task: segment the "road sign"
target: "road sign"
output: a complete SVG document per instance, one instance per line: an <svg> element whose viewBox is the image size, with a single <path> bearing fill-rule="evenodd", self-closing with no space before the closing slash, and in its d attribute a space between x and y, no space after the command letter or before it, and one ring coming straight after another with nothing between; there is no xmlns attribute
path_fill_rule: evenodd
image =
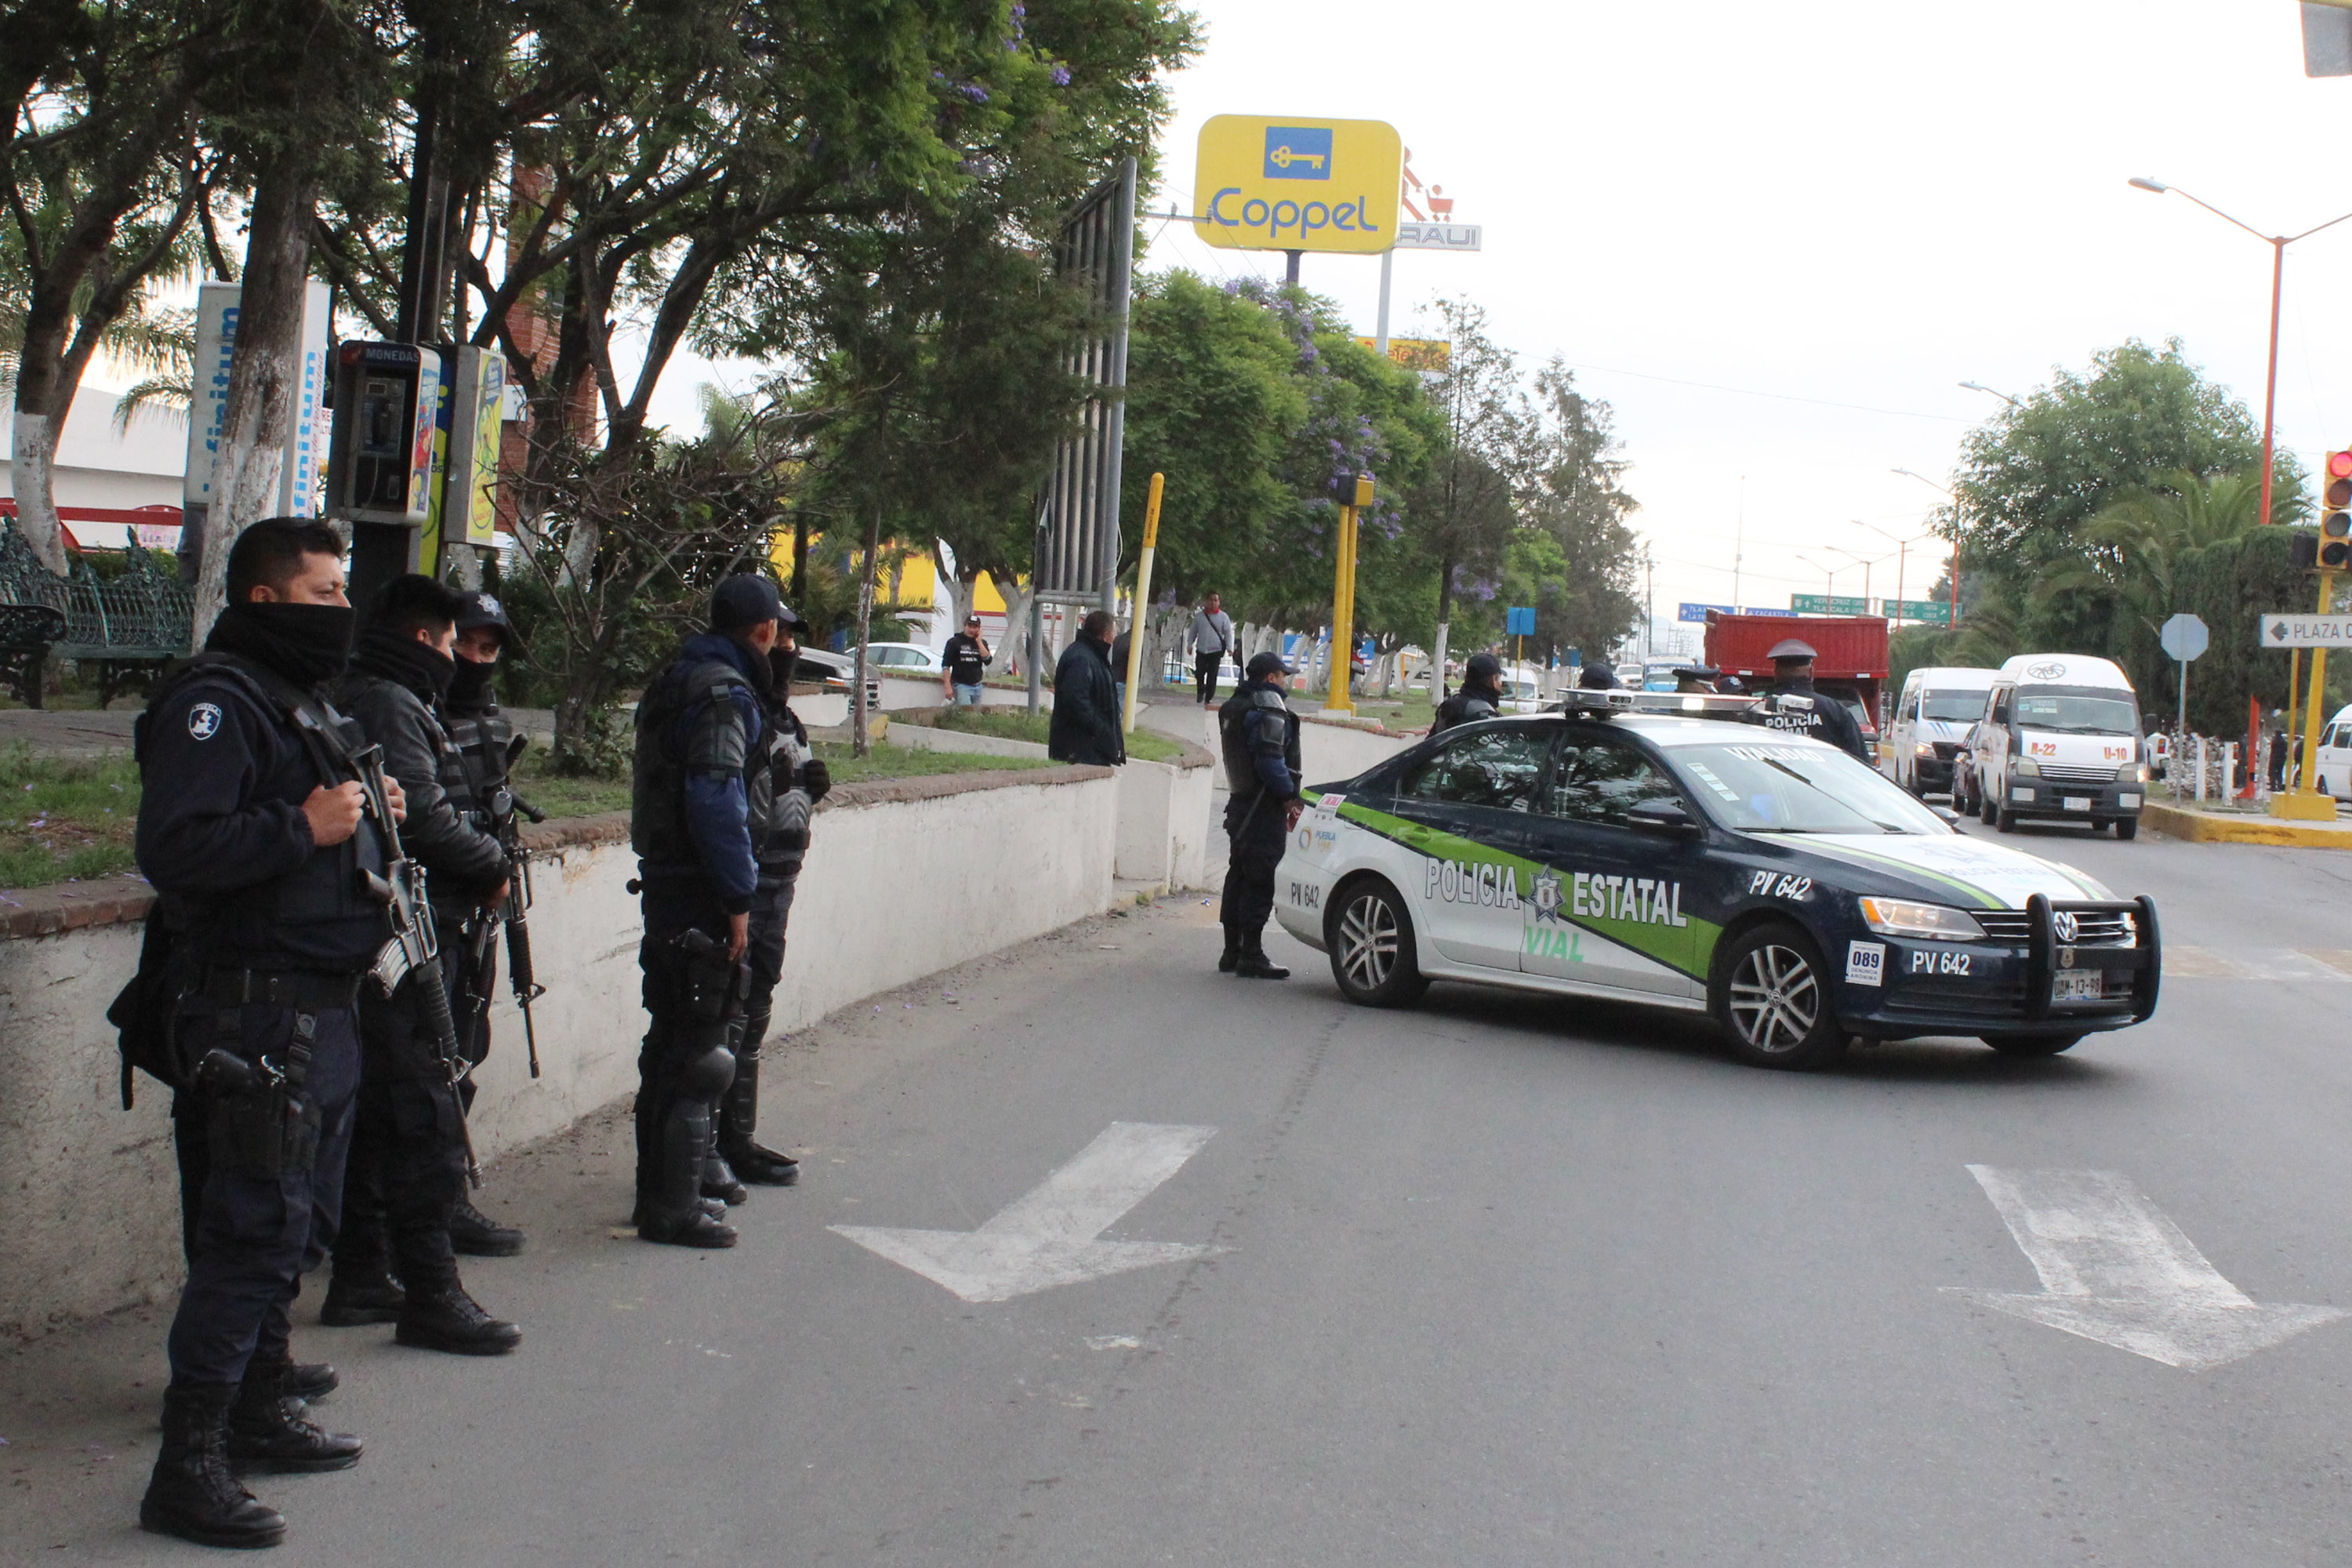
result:
<svg viewBox="0 0 2352 1568"><path fill-rule="evenodd" d="M1943 600L1922 600L1916 601L1888 599L1880 601L1880 613L1888 618L1908 620L1940 626L1950 624L1950 604Z"/></svg>
<svg viewBox="0 0 2352 1568"><path fill-rule="evenodd" d="M2338 648L2352 646L2352 616L2279 613L2263 616L2260 623L2262 647L2295 648L2311 647Z"/></svg>
<svg viewBox="0 0 2352 1568"><path fill-rule="evenodd" d="M1794 613L1854 616L1865 616L1869 613L1868 600L1857 597L1833 597L1806 595L1791 595L1790 608Z"/></svg>
<svg viewBox="0 0 2352 1568"><path fill-rule="evenodd" d="M1536 636L1536 611L1534 607L1507 607L1507 623L1504 633L1507 636Z"/></svg>
<svg viewBox="0 0 2352 1568"><path fill-rule="evenodd" d="M1482 249L1483 226L1407 222L1399 224L1394 248L1449 250L1475 252Z"/></svg>
<svg viewBox="0 0 2352 1568"><path fill-rule="evenodd" d="M2202 619L2191 614L2179 614L2169 618L2160 629L2159 644L2168 655L2184 663L2195 660L2209 647L2210 632Z"/></svg>
<svg viewBox="0 0 2352 1568"><path fill-rule="evenodd" d="M1209 244L1221 247L1373 254L1389 250L1397 242L1403 162L1403 146L1395 129L1382 121L1218 115L1204 122L1198 141L1194 211L1202 218L1197 231Z"/></svg>
<svg viewBox="0 0 2352 1568"><path fill-rule="evenodd" d="M1737 614L1736 608L1732 605L1686 602L1679 604L1677 620L1683 622L1704 623L1710 612L1717 613L1727 616Z"/></svg>

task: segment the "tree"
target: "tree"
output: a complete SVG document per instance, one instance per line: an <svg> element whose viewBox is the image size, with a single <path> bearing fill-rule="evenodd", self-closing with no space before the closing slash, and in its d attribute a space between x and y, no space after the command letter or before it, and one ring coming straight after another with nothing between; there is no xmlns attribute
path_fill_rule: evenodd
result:
<svg viewBox="0 0 2352 1568"><path fill-rule="evenodd" d="M1479 603L1490 602L1514 523L1511 472L1522 463L1524 396L1515 355L1493 343L1483 308L1465 300L1441 300L1435 304L1450 347L1444 370L1432 391L1432 399L1444 414L1447 437L1423 492L1413 503L1419 535L1436 569L1436 623L1449 623L1465 572Z"/></svg>
<svg viewBox="0 0 2352 1568"><path fill-rule="evenodd" d="M1516 500L1522 530L1543 532L1559 549L1559 576L1542 585L1535 603L1539 645L1582 647L1601 658L1637 619L1642 606L1633 591L1638 543L1627 520L1638 504L1620 485L1623 470L1607 403L1587 398L1575 387L1572 374L1557 356L1536 378L1535 395L1516 421L1520 437L1514 462Z"/></svg>

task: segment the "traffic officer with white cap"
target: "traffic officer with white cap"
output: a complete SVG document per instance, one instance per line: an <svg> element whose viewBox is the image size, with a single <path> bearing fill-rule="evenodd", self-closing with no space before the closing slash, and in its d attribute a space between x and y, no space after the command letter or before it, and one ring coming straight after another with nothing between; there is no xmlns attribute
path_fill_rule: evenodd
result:
<svg viewBox="0 0 2352 1568"><path fill-rule="evenodd" d="M1773 684L1768 689L1765 721L1773 727L1804 733L1840 748L1868 765L1871 762L1859 725L1851 712L1836 697L1815 692L1813 675L1816 649L1800 639L1787 638L1775 645L1767 655L1776 666ZM1793 703L1780 700L1790 696L1801 700Z"/></svg>

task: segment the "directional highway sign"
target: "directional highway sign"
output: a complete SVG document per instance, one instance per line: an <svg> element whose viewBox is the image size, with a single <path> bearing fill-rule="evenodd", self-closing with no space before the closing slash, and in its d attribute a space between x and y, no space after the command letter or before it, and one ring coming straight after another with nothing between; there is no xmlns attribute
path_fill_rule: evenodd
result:
<svg viewBox="0 0 2352 1568"><path fill-rule="evenodd" d="M2261 647L2294 648L2310 647L2336 648L2352 646L2352 616L2275 613L2264 616L2261 621Z"/></svg>
<svg viewBox="0 0 2352 1568"><path fill-rule="evenodd" d="M1886 599L1880 602L1880 613L1888 618L1908 620L1934 625L1949 625L1951 605L1948 600L1917 600Z"/></svg>
<svg viewBox="0 0 2352 1568"><path fill-rule="evenodd" d="M1866 598L1803 595L1791 595L1790 609L1798 613L1853 616L1869 615L1869 602Z"/></svg>

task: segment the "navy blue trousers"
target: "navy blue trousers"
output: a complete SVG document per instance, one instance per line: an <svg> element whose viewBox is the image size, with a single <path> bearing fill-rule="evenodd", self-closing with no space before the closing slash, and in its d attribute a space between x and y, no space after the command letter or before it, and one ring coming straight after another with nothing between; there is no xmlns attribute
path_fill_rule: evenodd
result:
<svg viewBox="0 0 2352 1568"><path fill-rule="evenodd" d="M166 1343L174 1384L238 1383L257 1352L268 1360L284 1359L290 1339L290 1309L299 1290L299 1275L322 1262L334 1237L362 1061L355 1008L317 1011L316 1041L304 1090L320 1109L320 1141L311 1169L263 1178L204 1157L199 1179L186 1168L186 1157L205 1144L207 1121L201 1091L184 1091L174 1109L184 1161L184 1192L192 1201L184 1233L189 1257L188 1277ZM257 1004L239 1009L239 1037L246 1055L281 1060L294 1027L292 1008Z"/></svg>

